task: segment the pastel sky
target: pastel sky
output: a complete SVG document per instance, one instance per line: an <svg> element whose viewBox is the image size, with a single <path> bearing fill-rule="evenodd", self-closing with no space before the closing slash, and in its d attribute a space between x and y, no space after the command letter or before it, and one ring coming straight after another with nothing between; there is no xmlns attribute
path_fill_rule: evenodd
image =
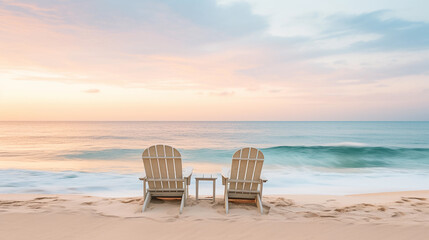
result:
<svg viewBox="0 0 429 240"><path fill-rule="evenodd" d="M246 0L34 0L24 1L0 0L0 120L310 120L429 120L429 0L326 0L322 1Z"/></svg>

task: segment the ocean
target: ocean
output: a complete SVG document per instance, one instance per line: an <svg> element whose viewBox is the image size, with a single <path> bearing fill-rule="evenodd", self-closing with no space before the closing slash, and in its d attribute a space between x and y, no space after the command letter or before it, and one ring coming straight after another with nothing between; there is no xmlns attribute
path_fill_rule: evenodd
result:
<svg viewBox="0 0 429 240"><path fill-rule="evenodd" d="M335 195L429 189L429 122L0 122L0 193L82 194L100 196L140 196L142 192L142 185L138 178L144 171L141 156L145 148L155 144L165 144L175 147L181 152L184 165L194 167L194 173L217 172L231 164L231 156L237 150L243 147L256 147L265 154L263 173L269 180L264 186L264 194L330 194ZM208 182L201 185L201 194L211 194L211 186ZM217 193L223 193L219 176L217 184ZM194 194L195 183L191 184L190 194Z"/></svg>

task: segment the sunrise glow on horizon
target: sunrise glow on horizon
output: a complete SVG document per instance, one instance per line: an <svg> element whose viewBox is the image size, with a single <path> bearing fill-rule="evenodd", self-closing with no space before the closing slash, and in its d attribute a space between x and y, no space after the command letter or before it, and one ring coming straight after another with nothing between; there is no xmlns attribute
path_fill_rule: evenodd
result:
<svg viewBox="0 0 429 240"><path fill-rule="evenodd" d="M334 120L429 120L429 27L428 2L416 0L406 2L402 1L342 1L331 0L320 2L302 1L298 3L277 0L261 1L250 0L162 1L149 0L139 1L47 1L43 0L27 1L0 0L0 121L38 121L169 120L303 120L307 121Z"/></svg>

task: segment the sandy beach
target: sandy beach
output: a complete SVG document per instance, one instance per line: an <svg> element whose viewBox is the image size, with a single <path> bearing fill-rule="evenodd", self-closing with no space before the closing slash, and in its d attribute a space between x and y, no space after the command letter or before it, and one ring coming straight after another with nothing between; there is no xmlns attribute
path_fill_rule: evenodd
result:
<svg viewBox="0 0 429 240"><path fill-rule="evenodd" d="M179 201L171 200L153 200L146 213L141 213L141 197L123 198L105 198L89 196L75 195L0 194L0 232L3 239L128 239L143 238L172 239L260 239L266 237L270 239L429 239L429 191L413 191L411 192L398 192L339 196L317 195L294 195L264 196L264 214L260 215L253 203L230 203L230 212L227 216L224 212L222 195L218 197L215 203L205 199L197 201L191 196L183 213L179 215Z"/></svg>
<svg viewBox="0 0 429 240"><path fill-rule="evenodd" d="M86 1L0 0L0 240L183 240L278 240L429 240L429 13L429 0L387 1L326 0L322 1L190 0L186 1L154 0Z"/></svg>

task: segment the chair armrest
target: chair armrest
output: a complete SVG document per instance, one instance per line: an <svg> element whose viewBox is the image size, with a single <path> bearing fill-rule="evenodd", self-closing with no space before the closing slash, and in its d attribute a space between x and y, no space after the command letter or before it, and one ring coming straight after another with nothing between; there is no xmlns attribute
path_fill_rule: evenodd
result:
<svg viewBox="0 0 429 240"><path fill-rule="evenodd" d="M265 182L264 183L268 181L268 180L265 176L261 174L260 179L263 181L261 182Z"/></svg>
<svg viewBox="0 0 429 240"><path fill-rule="evenodd" d="M190 185L191 183L191 177L193 172L193 168L191 167L187 167L182 169L182 173L183 179L184 177L187 181L187 185Z"/></svg>
<svg viewBox="0 0 429 240"><path fill-rule="evenodd" d="M187 167L182 169L182 174L184 178L188 178L192 175L193 171L193 168L191 167Z"/></svg>
<svg viewBox="0 0 429 240"><path fill-rule="evenodd" d="M230 169L228 168L222 168L221 174L222 176L222 178L229 178L230 176Z"/></svg>
<svg viewBox="0 0 429 240"><path fill-rule="evenodd" d="M146 173L144 172L139 178L139 180L144 181L147 179Z"/></svg>
<svg viewBox="0 0 429 240"><path fill-rule="evenodd" d="M226 184L226 180L230 178L230 169L228 168L222 168L221 174L222 176L222 185L225 185Z"/></svg>

